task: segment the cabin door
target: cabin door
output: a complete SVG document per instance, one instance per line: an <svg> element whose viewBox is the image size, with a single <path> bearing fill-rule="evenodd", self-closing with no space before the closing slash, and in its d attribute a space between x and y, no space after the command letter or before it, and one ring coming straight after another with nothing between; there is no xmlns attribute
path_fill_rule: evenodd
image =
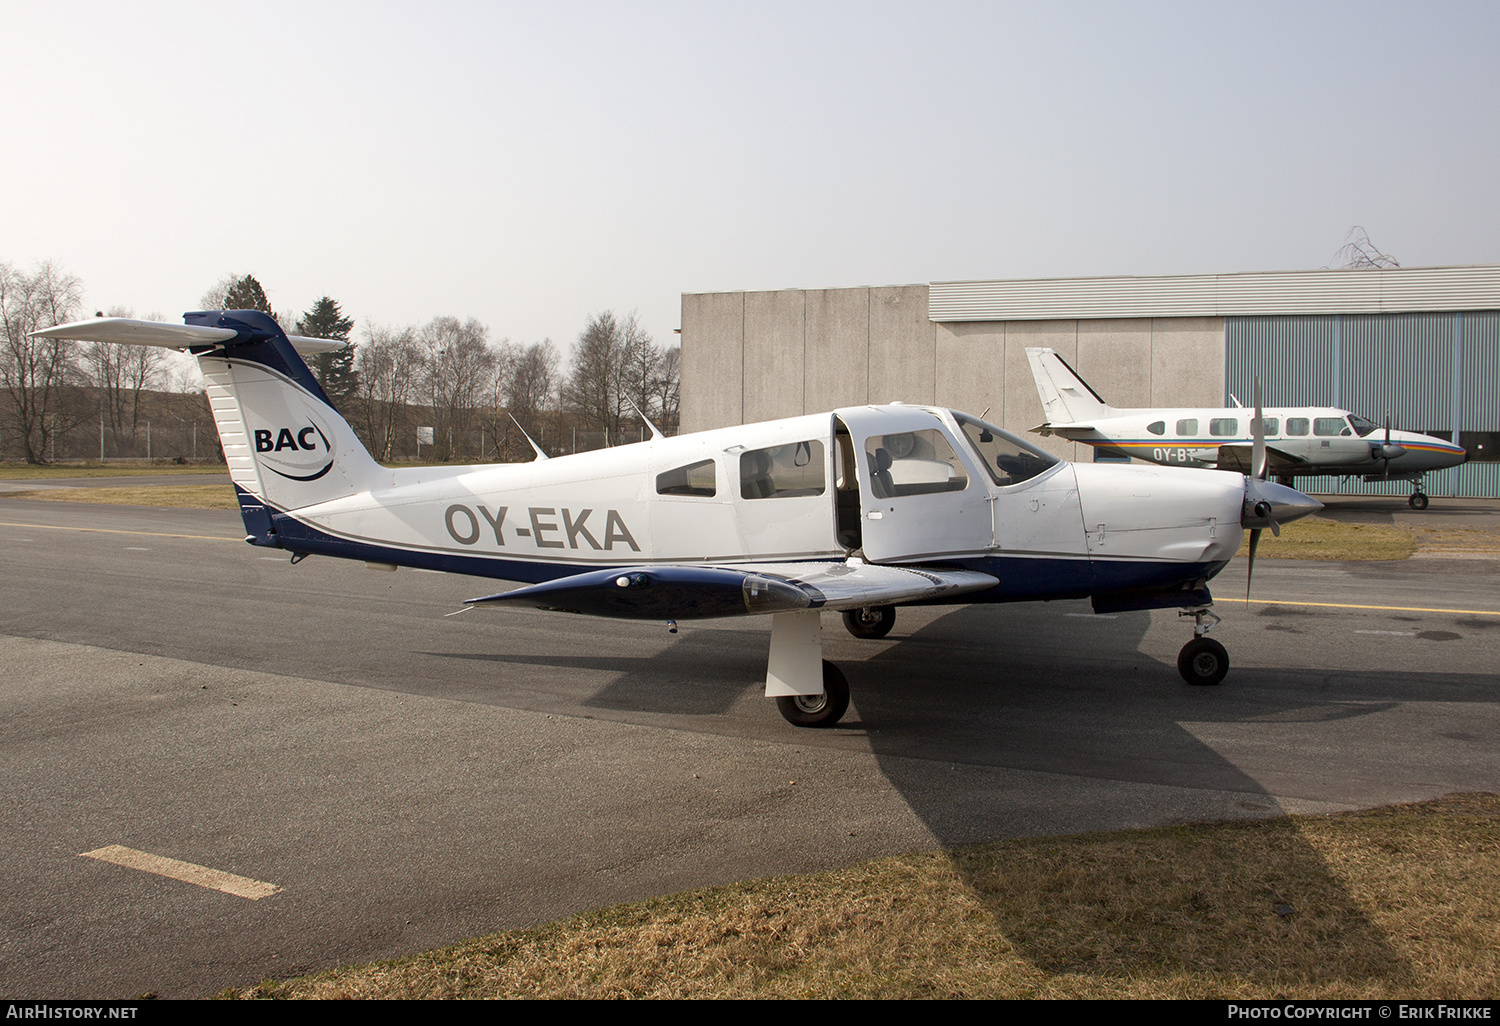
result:
<svg viewBox="0 0 1500 1026"><path fill-rule="evenodd" d="M991 495L981 471L974 467L964 446L937 415L917 407L866 407L839 411L839 418L850 435L858 468L860 540L865 558L872 562L897 562L977 556L994 545L994 531Z"/></svg>

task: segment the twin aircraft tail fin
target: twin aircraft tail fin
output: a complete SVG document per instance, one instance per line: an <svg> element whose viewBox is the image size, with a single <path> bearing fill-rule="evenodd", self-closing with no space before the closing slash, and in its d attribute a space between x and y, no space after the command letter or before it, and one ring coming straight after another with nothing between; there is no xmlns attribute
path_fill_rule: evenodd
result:
<svg viewBox="0 0 1500 1026"><path fill-rule="evenodd" d="M298 338L295 346L272 317L260 311L198 311L185 315L185 325L107 318L63 325L37 333L53 337L182 348L196 355L205 378L210 406L250 535L259 537L265 533L266 507L287 512L391 484L392 472L378 466L335 408L298 352L335 348L339 344Z"/></svg>
<svg viewBox="0 0 1500 1026"><path fill-rule="evenodd" d="M1087 426L1099 418L1112 416L1115 412L1052 348L1026 348L1035 383L1044 409L1048 426L1079 424Z"/></svg>

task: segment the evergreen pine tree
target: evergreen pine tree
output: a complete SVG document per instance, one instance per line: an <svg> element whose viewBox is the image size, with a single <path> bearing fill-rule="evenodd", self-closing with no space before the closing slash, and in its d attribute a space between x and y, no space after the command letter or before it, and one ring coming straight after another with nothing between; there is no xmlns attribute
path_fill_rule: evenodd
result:
<svg viewBox="0 0 1500 1026"><path fill-rule="evenodd" d="M268 299L260 283L251 275L246 275L233 283L226 292L222 309L231 310L257 310L275 316Z"/></svg>
<svg viewBox="0 0 1500 1026"><path fill-rule="evenodd" d="M354 366L354 347L347 344L344 348L315 356L311 362L320 384L337 408L353 400L357 393L357 372ZM312 308L296 322L296 335L347 342L354 323L353 319L343 316L338 303L325 295L317 300Z"/></svg>

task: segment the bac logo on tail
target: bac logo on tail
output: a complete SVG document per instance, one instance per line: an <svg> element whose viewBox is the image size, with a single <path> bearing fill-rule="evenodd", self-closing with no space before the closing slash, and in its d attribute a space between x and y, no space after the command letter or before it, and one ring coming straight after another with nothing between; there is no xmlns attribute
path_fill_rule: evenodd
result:
<svg viewBox="0 0 1500 1026"><path fill-rule="evenodd" d="M289 480L304 482L317 480L327 474L333 465L332 447L324 430L310 418L307 426L254 429L253 436L257 458L267 469Z"/></svg>

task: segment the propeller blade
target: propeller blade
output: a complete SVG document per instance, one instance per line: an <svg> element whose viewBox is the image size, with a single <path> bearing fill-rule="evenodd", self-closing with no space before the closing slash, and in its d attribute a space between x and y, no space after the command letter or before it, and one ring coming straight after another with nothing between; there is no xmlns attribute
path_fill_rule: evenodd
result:
<svg viewBox="0 0 1500 1026"><path fill-rule="evenodd" d="M1246 600L1249 601L1251 593L1251 582L1252 578L1256 552L1260 540L1261 529L1251 529L1248 549L1247 582Z"/></svg>
<svg viewBox="0 0 1500 1026"><path fill-rule="evenodd" d="M1265 481L1267 476L1267 455L1265 442L1264 423L1261 395L1260 382L1257 375L1254 390L1254 416L1252 422L1252 450L1251 473L1257 481Z"/></svg>

